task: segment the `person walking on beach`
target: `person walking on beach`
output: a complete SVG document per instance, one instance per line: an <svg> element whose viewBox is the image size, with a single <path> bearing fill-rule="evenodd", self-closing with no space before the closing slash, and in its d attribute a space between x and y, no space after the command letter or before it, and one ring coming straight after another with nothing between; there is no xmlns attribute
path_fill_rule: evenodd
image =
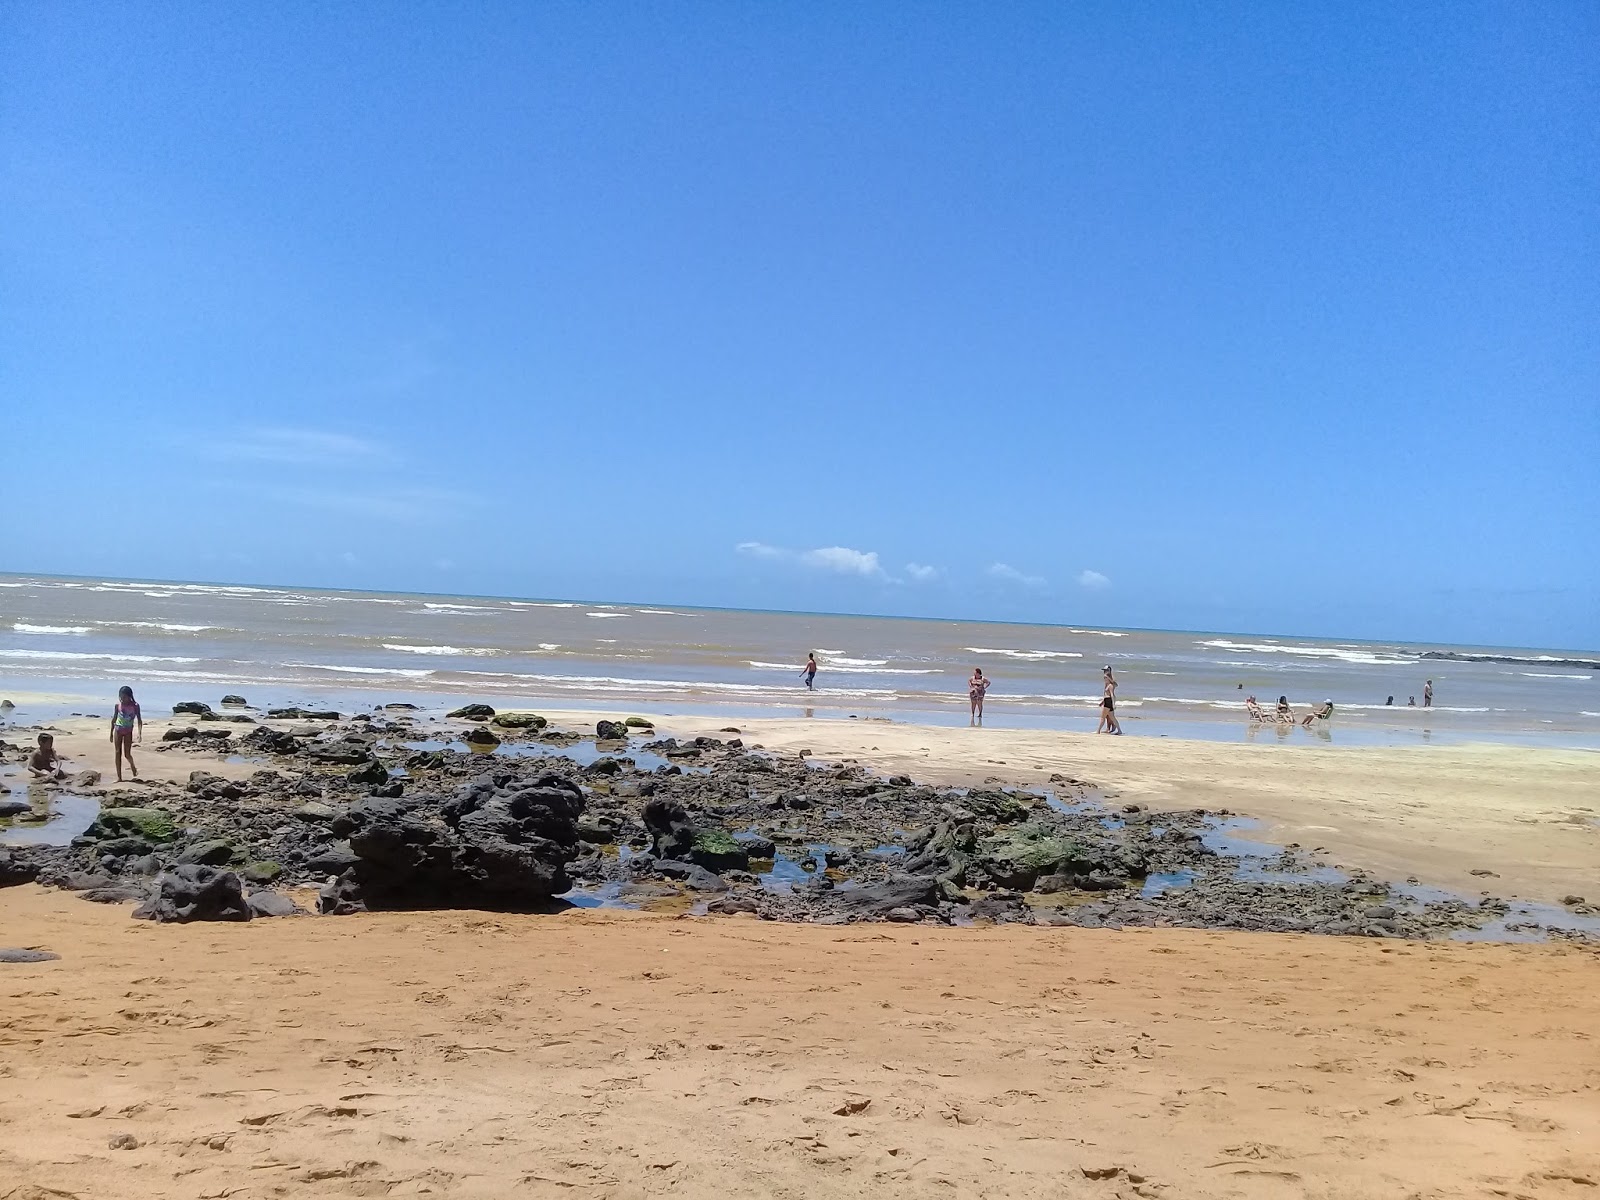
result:
<svg viewBox="0 0 1600 1200"><path fill-rule="evenodd" d="M971 724L981 724L983 717L983 708L985 695L990 685L990 680L984 677L981 668L975 668L973 674L969 681L969 697L971 709Z"/></svg>
<svg viewBox="0 0 1600 1200"><path fill-rule="evenodd" d="M1425 683L1423 695L1423 708L1431 707L1433 696L1433 686L1430 678Z"/></svg>
<svg viewBox="0 0 1600 1200"><path fill-rule="evenodd" d="M814 652L810 652L802 673L804 684L807 690L814 690L814 682L818 667Z"/></svg>
<svg viewBox="0 0 1600 1200"><path fill-rule="evenodd" d="M139 740L142 744L142 713L130 686L124 686L119 689L118 699L113 714L110 734L118 783L123 781L123 763L124 757L133 778L138 779L138 772L132 756L136 724Z"/></svg>
<svg viewBox="0 0 1600 1200"><path fill-rule="evenodd" d="M1111 667L1108 665L1103 668L1103 697L1100 703L1100 720L1096 733L1105 732L1121 735L1120 724L1115 715L1115 694L1117 686Z"/></svg>

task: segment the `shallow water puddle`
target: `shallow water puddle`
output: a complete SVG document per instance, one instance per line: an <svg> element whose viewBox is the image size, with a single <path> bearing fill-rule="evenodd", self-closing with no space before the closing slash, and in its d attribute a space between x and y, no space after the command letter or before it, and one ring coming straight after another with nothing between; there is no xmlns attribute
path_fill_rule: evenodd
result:
<svg viewBox="0 0 1600 1200"><path fill-rule="evenodd" d="M35 806L32 812L0 820L0 846L66 846L88 829L100 812L100 802L95 798L74 793L31 787L27 793Z"/></svg>

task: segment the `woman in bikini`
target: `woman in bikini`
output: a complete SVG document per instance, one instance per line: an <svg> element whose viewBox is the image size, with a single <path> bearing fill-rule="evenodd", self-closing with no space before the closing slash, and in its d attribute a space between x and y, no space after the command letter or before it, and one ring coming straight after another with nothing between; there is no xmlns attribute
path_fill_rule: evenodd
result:
<svg viewBox="0 0 1600 1200"><path fill-rule="evenodd" d="M142 744L142 713L139 705L135 700L131 687L124 686L119 689L118 700L113 713L110 738L114 749L114 757L118 782L123 781L122 764L125 757L133 778L138 779L138 772L132 756L135 729L137 725L139 739Z"/></svg>
<svg viewBox="0 0 1600 1200"><path fill-rule="evenodd" d="M1117 686L1110 665L1103 667L1103 698L1100 705L1100 721L1096 732L1107 732L1118 735L1122 733L1119 723L1115 715L1115 694Z"/></svg>
<svg viewBox="0 0 1600 1200"><path fill-rule="evenodd" d="M971 724L981 724L983 717L983 708L985 695L990 685L990 680L984 677L980 668L975 668L972 676L969 680L969 697L971 708Z"/></svg>

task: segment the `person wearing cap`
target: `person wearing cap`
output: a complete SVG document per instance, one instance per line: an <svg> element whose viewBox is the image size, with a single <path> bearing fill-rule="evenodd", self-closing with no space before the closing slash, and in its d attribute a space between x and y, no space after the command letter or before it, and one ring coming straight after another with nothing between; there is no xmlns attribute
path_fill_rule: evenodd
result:
<svg viewBox="0 0 1600 1200"><path fill-rule="evenodd" d="M1123 732L1115 715L1115 694L1117 685L1110 666L1106 665L1102 668L1103 676L1103 697L1100 703L1100 719L1096 733L1107 732L1119 735Z"/></svg>
<svg viewBox="0 0 1600 1200"><path fill-rule="evenodd" d="M1307 714L1301 722L1303 726L1310 727L1315 719L1327 720L1331 716L1334 706L1329 698L1320 709Z"/></svg>

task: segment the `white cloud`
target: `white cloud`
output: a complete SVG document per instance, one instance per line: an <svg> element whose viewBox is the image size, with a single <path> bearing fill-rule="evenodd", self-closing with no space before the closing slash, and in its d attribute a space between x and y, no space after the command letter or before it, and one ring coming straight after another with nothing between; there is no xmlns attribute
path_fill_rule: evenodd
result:
<svg viewBox="0 0 1600 1200"><path fill-rule="evenodd" d="M1020 585L1028 587L1040 587L1046 582L1042 577L1029 575L1005 563L997 562L990 565L987 569L987 574L992 578L1010 584Z"/></svg>
<svg viewBox="0 0 1600 1200"><path fill-rule="evenodd" d="M770 558L780 558L785 557L790 553L778 548L756 541L740 542L736 547L737 552L757 557Z"/></svg>
<svg viewBox="0 0 1600 1200"><path fill-rule="evenodd" d="M810 567L871 578L885 575L876 552L865 552L846 547L834 546L810 550L801 555L801 561Z"/></svg>
<svg viewBox="0 0 1600 1200"><path fill-rule="evenodd" d="M940 573L939 568L915 563L906 563L905 570L908 576L916 582L928 582L938 577Z"/></svg>
<svg viewBox="0 0 1600 1200"><path fill-rule="evenodd" d="M791 562L814 569L873 579L885 579L893 582L882 566L877 553L839 546L824 547L801 551L778 547L756 541L738 543L735 549L739 553L758 558Z"/></svg>
<svg viewBox="0 0 1600 1200"><path fill-rule="evenodd" d="M203 443L202 450L209 458L225 461L244 461L303 466L347 466L394 462L397 457L390 448L376 441L328 431L298 428L254 428L240 431L228 437Z"/></svg>
<svg viewBox="0 0 1600 1200"><path fill-rule="evenodd" d="M1110 586L1111 581L1106 575L1091 569L1084 569L1077 577L1078 584L1087 589L1104 589Z"/></svg>

